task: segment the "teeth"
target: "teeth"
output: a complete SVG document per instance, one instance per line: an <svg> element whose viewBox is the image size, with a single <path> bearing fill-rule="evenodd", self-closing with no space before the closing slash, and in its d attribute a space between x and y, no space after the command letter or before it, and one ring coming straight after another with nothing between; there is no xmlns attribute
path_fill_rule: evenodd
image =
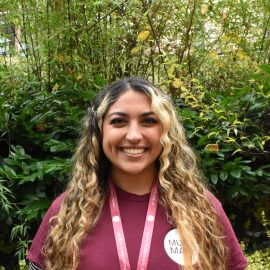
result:
<svg viewBox="0 0 270 270"><path fill-rule="evenodd" d="M143 148L137 149L123 148L123 150L122 148L123 152L130 154L140 154L144 152L146 150Z"/></svg>

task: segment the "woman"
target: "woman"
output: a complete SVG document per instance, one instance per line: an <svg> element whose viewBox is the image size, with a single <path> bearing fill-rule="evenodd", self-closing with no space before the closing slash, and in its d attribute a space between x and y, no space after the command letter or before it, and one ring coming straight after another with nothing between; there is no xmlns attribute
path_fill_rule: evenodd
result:
<svg viewBox="0 0 270 270"><path fill-rule="evenodd" d="M187 142L183 128L178 121L174 108L168 97L160 90L148 82L139 78L128 78L116 82L102 91L96 99L86 119L81 139L78 145L73 175L65 193L56 199L46 214L29 251L30 269L46 269L50 270L63 269L151 269L157 270L170 269L204 269L224 269L243 270L247 264L231 226L218 200L207 190L198 171L194 154Z"/></svg>

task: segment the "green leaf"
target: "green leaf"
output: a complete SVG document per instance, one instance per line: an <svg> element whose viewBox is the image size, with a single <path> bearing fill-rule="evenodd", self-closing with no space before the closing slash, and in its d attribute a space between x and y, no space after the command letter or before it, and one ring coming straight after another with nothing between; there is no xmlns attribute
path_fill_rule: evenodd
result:
<svg viewBox="0 0 270 270"><path fill-rule="evenodd" d="M263 174L263 170L259 169L255 171L258 176L262 176Z"/></svg>
<svg viewBox="0 0 270 270"><path fill-rule="evenodd" d="M240 187L239 188L239 193L240 193L245 196L248 197L249 195L249 193L244 189Z"/></svg>
<svg viewBox="0 0 270 270"><path fill-rule="evenodd" d="M32 202L31 205L29 205L23 208L24 211L35 211L39 210L46 209L48 208L50 204L50 200L46 198L44 199L43 199L36 201Z"/></svg>
<svg viewBox="0 0 270 270"><path fill-rule="evenodd" d="M204 135L206 136L202 136L199 140L198 139L197 146L205 145L204 144L209 140L208 135Z"/></svg>
<svg viewBox="0 0 270 270"><path fill-rule="evenodd" d="M36 172L35 172L25 177L23 177L23 179L19 181L19 185L23 184L27 182L33 182L38 179L42 176L42 172L40 171Z"/></svg>
<svg viewBox="0 0 270 270"><path fill-rule="evenodd" d="M69 151L71 148L72 147L70 142L59 141L57 140L51 139L45 143L45 146L49 147L51 152L55 153L56 152Z"/></svg>
<svg viewBox="0 0 270 270"><path fill-rule="evenodd" d="M265 72L270 74L270 66L263 64L258 66L262 69L261 70L265 71Z"/></svg>
<svg viewBox="0 0 270 270"><path fill-rule="evenodd" d="M222 181L225 181L226 180L228 176L228 172L227 171L223 171L221 172L220 172L219 176Z"/></svg>
<svg viewBox="0 0 270 270"><path fill-rule="evenodd" d="M6 111L5 114L5 119L7 123L9 120L9 115Z"/></svg>
<svg viewBox="0 0 270 270"><path fill-rule="evenodd" d="M237 186L233 186L229 188L227 194L229 197L229 198L233 199L234 198L238 195L238 187Z"/></svg>
<svg viewBox="0 0 270 270"><path fill-rule="evenodd" d="M6 165L3 166L3 171L2 171L5 175L11 179L12 179L17 176L17 175L13 168L10 167Z"/></svg>
<svg viewBox="0 0 270 270"><path fill-rule="evenodd" d="M237 169L234 169L230 171L230 174L234 177L239 179L241 175L241 170Z"/></svg>
<svg viewBox="0 0 270 270"><path fill-rule="evenodd" d="M214 174L215 175L210 175L211 181L215 184L217 184L218 180L218 175Z"/></svg>

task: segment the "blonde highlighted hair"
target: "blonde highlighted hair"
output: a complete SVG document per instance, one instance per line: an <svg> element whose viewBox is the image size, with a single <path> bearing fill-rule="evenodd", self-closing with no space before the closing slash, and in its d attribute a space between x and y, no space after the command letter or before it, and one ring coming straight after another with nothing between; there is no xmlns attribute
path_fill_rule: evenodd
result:
<svg viewBox="0 0 270 270"><path fill-rule="evenodd" d="M102 128L105 115L111 105L124 93L130 90L142 92L150 98L153 112L158 116L163 128L161 139L163 150L158 161L158 182L160 201L164 206L170 219L181 236L183 245L185 266L183 270L193 270L197 269L206 270L226 270L226 249L224 244L222 231L217 214L209 201L204 183L197 167L196 158L186 138L184 129L180 123L172 103L167 95L147 81L136 77L117 81L103 90L96 99L85 120L82 135L76 151L76 159L71 180L67 188L65 197L61 205L59 212L51 221L52 225L44 249L46 269L51 270L75 270L79 263L80 246L83 241L97 223L108 193L107 186L107 178L110 171L110 164L103 152L102 145ZM195 250L198 258L196 265L192 265L192 254Z"/></svg>

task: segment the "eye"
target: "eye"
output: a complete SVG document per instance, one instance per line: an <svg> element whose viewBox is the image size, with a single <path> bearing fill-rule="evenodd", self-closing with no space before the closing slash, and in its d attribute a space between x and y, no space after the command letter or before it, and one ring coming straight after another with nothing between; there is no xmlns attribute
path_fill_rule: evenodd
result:
<svg viewBox="0 0 270 270"><path fill-rule="evenodd" d="M158 123L158 119L157 119L153 117L147 117L143 119L143 123L146 125L154 125Z"/></svg>
<svg viewBox="0 0 270 270"><path fill-rule="evenodd" d="M116 117L118 118L114 118L110 120L110 124L112 125L119 126L123 125L127 122L126 121L124 118Z"/></svg>

